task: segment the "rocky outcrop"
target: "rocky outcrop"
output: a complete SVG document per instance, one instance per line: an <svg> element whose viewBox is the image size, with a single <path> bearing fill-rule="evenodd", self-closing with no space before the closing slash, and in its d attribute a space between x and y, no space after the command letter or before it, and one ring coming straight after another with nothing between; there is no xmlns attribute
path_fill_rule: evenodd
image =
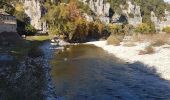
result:
<svg viewBox="0 0 170 100"><path fill-rule="evenodd" d="M125 6L119 6L123 9L125 9L125 10L122 10L122 11L127 17L128 23L134 26L136 26L142 23L142 18L140 8L141 7L136 4L132 4L132 2L128 1L127 0L128 7L126 10L125 8Z"/></svg>
<svg viewBox="0 0 170 100"><path fill-rule="evenodd" d="M105 1L106 0L83 0L84 3L88 5L89 5L89 6L94 13L100 20L106 24L113 23L123 23L122 19L123 20L127 20L128 23L132 25L137 26L137 25L142 23L142 18L140 10L140 6L139 6L136 4L132 4L132 2L128 1L127 2L128 6L126 9L125 5L120 5L120 7L122 10L122 14L117 14L116 12L112 11L113 15L114 16L110 16L111 10L112 10L110 6L110 3ZM91 18L89 17L85 17L89 19Z"/></svg>
<svg viewBox="0 0 170 100"><path fill-rule="evenodd" d="M104 23L108 24L110 21L109 14L110 4L106 2L105 4L104 0L82 0L84 1L80 0L81 1L88 5L89 5L90 8L99 19Z"/></svg>
<svg viewBox="0 0 170 100"><path fill-rule="evenodd" d="M42 6L41 7L41 2L38 0L24 0L23 3L25 11L25 12L28 16L30 18L30 22L32 26L33 26L38 30L42 30L40 31L46 32L47 30L47 26L45 20L44 23L41 19L44 13L44 10Z"/></svg>
<svg viewBox="0 0 170 100"><path fill-rule="evenodd" d="M165 10L165 17L162 17L162 20L161 20L157 17L153 11L151 13L151 20L155 25L155 27L156 31L161 32L162 32L162 31L165 27L170 26L170 12Z"/></svg>

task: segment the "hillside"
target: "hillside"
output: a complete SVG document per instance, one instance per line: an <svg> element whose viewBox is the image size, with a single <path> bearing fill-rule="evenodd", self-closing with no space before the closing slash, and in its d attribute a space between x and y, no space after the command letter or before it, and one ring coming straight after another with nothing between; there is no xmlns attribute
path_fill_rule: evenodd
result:
<svg viewBox="0 0 170 100"><path fill-rule="evenodd" d="M115 30L114 25L109 25L110 24L118 24L115 29L119 28L118 29L117 33L129 33L124 31L130 30L132 27L136 27L144 23L146 23L149 28L148 32L152 33L161 31L165 28L170 25L169 16L170 18L170 12L168 11L170 7L168 3L166 3L162 0L123 0L95 0L97 1L89 0L41 0L43 1L35 0L27 0L20 2L16 2L19 0L2 0L0 3L0 8L4 8L7 12L16 16L18 20L18 32L21 34L26 33L24 34L29 35L35 33L35 29L42 33L46 33L47 31L52 35L59 34L65 39L71 42L81 41L85 41L87 37L90 38L97 38L106 37ZM79 33L77 29L82 29ZM110 28L109 26L114 26ZM126 27L128 29L123 29ZM134 29L132 30L138 30Z"/></svg>

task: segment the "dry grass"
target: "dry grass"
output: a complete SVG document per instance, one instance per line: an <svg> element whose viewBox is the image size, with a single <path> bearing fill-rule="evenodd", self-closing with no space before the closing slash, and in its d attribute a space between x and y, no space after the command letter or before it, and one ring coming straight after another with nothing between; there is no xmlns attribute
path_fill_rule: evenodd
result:
<svg viewBox="0 0 170 100"><path fill-rule="evenodd" d="M133 47L137 45L133 42L125 42L123 45L123 46L128 47Z"/></svg>
<svg viewBox="0 0 170 100"><path fill-rule="evenodd" d="M145 41L150 42L157 40L162 40L166 41L164 40L168 41L170 38L170 34L165 34L161 33L163 34L155 34L141 35L142 34L132 36L132 39L131 40L135 42L147 42Z"/></svg>
<svg viewBox="0 0 170 100"><path fill-rule="evenodd" d="M150 42L152 46L161 46L167 44L169 44L170 46L170 34L165 34L161 33L163 34L157 34L143 35L136 35L131 37L133 38L129 41L136 42Z"/></svg>
<svg viewBox="0 0 170 100"><path fill-rule="evenodd" d="M107 44L109 45L113 45L116 46L120 45L121 39L120 41L120 37L119 39L118 37L114 35L110 35L107 40Z"/></svg>
<svg viewBox="0 0 170 100"><path fill-rule="evenodd" d="M154 48L150 45L146 47L145 48L144 50L140 50L139 53L139 55L151 54L155 53L155 52Z"/></svg>

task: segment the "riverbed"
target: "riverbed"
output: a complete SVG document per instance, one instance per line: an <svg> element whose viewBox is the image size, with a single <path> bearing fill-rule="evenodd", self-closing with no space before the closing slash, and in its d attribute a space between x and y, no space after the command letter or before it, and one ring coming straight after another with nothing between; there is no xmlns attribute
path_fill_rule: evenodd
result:
<svg viewBox="0 0 170 100"><path fill-rule="evenodd" d="M52 78L55 88L59 100L170 100L170 82L166 80L161 79L155 68L150 68L143 64L139 62L129 64L117 58L113 55L108 53L102 49L93 45L75 45L73 46L69 46L65 47L65 50L58 51L54 52L53 58L51 62L52 68L51 74Z"/></svg>

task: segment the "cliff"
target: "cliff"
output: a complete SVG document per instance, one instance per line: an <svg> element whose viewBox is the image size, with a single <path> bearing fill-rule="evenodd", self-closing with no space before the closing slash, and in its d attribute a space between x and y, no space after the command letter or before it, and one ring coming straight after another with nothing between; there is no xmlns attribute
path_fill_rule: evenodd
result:
<svg viewBox="0 0 170 100"><path fill-rule="evenodd" d="M132 2L128 1L127 2L128 6L127 9L125 5L120 5L120 6L122 10L122 14L118 14L112 9L111 8L110 3L108 2L103 1L105 0L83 0L84 3L88 5L89 5L89 6L94 13L95 15L96 16L103 22L107 24L112 23L121 23L124 21L122 20L127 20L128 23L135 26L141 23L142 23L142 19L140 10L140 6L139 6L136 4L132 4ZM123 18L121 17L124 16Z"/></svg>
<svg viewBox="0 0 170 100"><path fill-rule="evenodd" d="M165 27L170 26L170 12L166 10L165 11L165 16L160 19L156 16L154 12L151 12L151 20L155 25L155 29L158 31L162 31Z"/></svg>
<svg viewBox="0 0 170 100"><path fill-rule="evenodd" d="M165 12L165 17L162 18L167 20L160 20L156 15L154 11L151 12L147 14L142 14L144 13L143 8L139 2L133 2L136 0L128 0L124 1L127 3L123 4L116 4L118 5L117 9L113 9L112 4L111 6L111 2L104 0L79 0L79 1L84 3L84 4L89 6L89 7L93 13L93 15L89 15L85 13L84 14L85 18L89 21L92 21L96 19L96 18L100 20L104 23L106 24L113 23L117 23L121 24L126 23L130 24L136 27L138 25L142 23L144 15L147 16L151 16L151 18L147 18L147 19L152 21L155 25L155 27L157 31L161 31L164 27L169 26L170 24L169 18L170 16L169 12ZM46 22L41 20L44 15L45 15L46 9L43 7L44 5L45 0L39 1L41 0L25 0L23 1L25 12L28 16L29 16L31 25L35 27L38 30L45 32L47 31L47 27ZM121 9L121 13L117 13L116 11L119 7ZM54 0L50 0L49 2L54 3ZM145 12L149 12L151 10L149 9ZM65 1L61 0L60 2L64 2ZM117 2L112 2L112 3L116 3ZM116 1L119 2L121 1ZM57 2L56 0L55 2ZM152 8L154 8L153 6ZM143 9L141 9L142 7Z"/></svg>
<svg viewBox="0 0 170 100"><path fill-rule="evenodd" d="M30 24L33 26L38 30L43 31L41 32L46 32L47 31L47 27L46 22L41 20L41 19L45 13L45 10L42 5L40 1L38 0L25 0L21 3L23 3L25 12L27 14L30 19Z"/></svg>

